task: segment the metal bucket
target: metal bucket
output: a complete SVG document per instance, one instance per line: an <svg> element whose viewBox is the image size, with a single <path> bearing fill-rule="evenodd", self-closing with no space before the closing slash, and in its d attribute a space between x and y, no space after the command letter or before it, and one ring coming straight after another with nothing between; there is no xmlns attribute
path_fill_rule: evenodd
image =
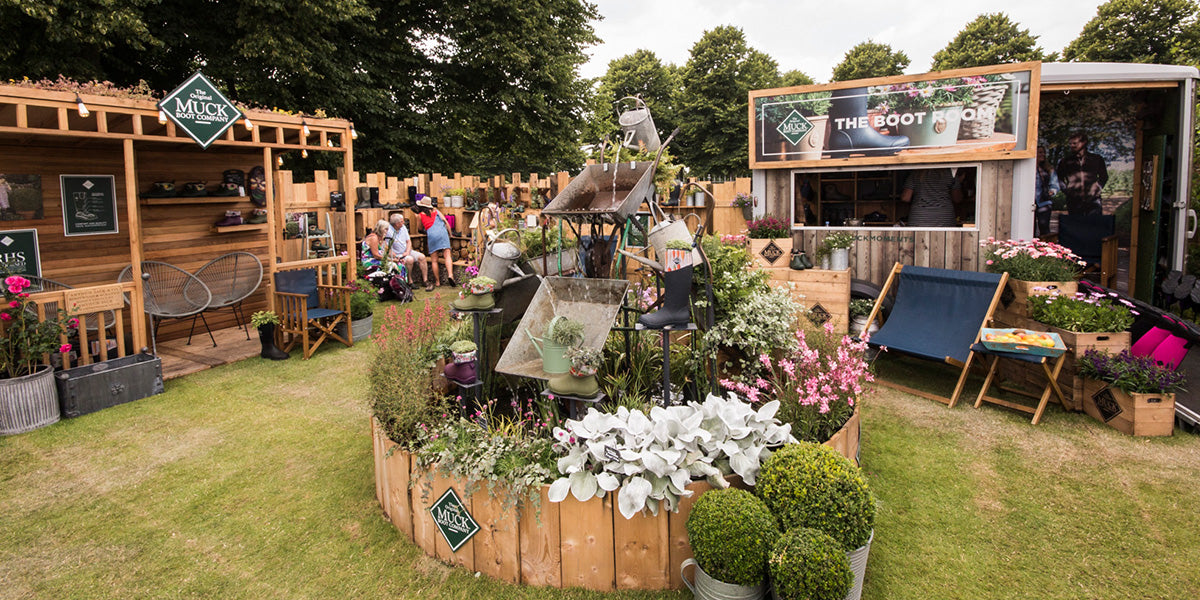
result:
<svg viewBox="0 0 1200 600"><path fill-rule="evenodd" d="M520 276L524 274L513 267L522 253L517 245L499 238L508 232L515 232L515 229L507 229L500 232L488 245L479 267L479 275L489 277L497 282L495 288L498 290L515 278L514 274Z"/></svg>
<svg viewBox="0 0 1200 600"><path fill-rule="evenodd" d="M699 220L700 216L690 213L681 220L671 220L664 218L650 230L647 236L651 245L654 249L658 260L662 262L667 247L667 243L673 240L679 240L692 244L693 236L685 221L688 216L694 216ZM701 264L701 258L697 250L692 249L692 264Z"/></svg>
<svg viewBox="0 0 1200 600"><path fill-rule="evenodd" d="M649 110L642 98L632 97L625 97L619 103L629 100L633 101L632 106L620 113L618 117L618 123L624 134L622 145L633 150L643 150L647 152L657 152L662 145Z"/></svg>
<svg viewBox="0 0 1200 600"><path fill-rule="evenodd" d="M847 553L847 556L853 576L853 585L844 600L860 600L862 593L862 589L870 547L873 540L873 529L867 543L853 551Z"/></svg>
<svg viewBox="0 0 1200 600"><path fill-rule="evenodd" d="M680 572L681 578L697 600L759 600L766 596L766 583L753 586L746 586L727 583L714 579L704 572L693 558L688 558L681 563ZM688 580L685 573L689 566L695 566L695 583Z"/></svg>

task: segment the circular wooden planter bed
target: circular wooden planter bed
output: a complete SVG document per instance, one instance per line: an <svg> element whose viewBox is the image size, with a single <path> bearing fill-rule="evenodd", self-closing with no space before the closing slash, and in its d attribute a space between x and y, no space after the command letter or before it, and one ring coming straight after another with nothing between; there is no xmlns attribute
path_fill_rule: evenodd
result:
<svg viewBox="0 0 1200 600"><path fill-rule="evenodd" d="M693 502L712 486L701 480L688 485L694 495L681 499L678 512L661 511L657 516L642 513L627 521L614 509L612 493L583 503L569 495L561 504L548 501L548 485L542 487L540 514L533 510L502 510L500 501L491 497L484 484L472 495L465 495L467 481L417 469L411 455L386 437L372 418L372 430L377 498L391 523L432 558L512 583L558 587L578 587L600 591L682 589L679 565L692 556L685 526ZM481 529L454 553L434 524L428 508L451 486ZM858 453L860 416L857 407L849 422L826 443L853 461Z"/></svg>

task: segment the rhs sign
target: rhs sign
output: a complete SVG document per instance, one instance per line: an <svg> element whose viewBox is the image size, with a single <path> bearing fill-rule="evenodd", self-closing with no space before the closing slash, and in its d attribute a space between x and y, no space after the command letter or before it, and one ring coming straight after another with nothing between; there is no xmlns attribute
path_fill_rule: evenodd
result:
<svg viewBox="0 0 1200 600"><path fill-rule="evenodd" d="M750 92L750 167L819 166L837 158L840 163L880 164L911 161L918 156L921 162L946 162L972 160L1032 158L1037 133L1029 127L1036 114L1041 63L1024 63L905 76Z"/></svg>
<svg viewBox="0 0 1200 600"><path fill-rule="evenodd" d="M239 119L243 118L243 113L238 109L201 73L197 72L158 103L158 108L173 122L205 149Z"/></svg>
<svg viewBox="0 0 1200 600"><path fill-rule="evenodd" d="M459 499L453 488L449 488L429 509L435 524L449 546L452 552L455 552L481 529Z"/></svg>

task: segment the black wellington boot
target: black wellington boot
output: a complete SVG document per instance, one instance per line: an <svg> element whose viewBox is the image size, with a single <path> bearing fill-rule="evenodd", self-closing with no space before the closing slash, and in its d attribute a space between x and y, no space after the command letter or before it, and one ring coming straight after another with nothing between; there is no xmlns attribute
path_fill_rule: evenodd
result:
<svg viewBox="0 0 1200 600"><path fill-rule="evenodd" d="M869 155L884 155L893 154L909 145L909 139L905 136L885 136L863 122L867 116L867 88L850 88L832 91L828 125L831 129L828 151L836 157L843 157L853 153L861 153Z"/></svg>
<svg viewBox="0 0 1200 600"><path fill-rule="evenodd" d="M274 341L275 325L269 324L258 327L258 331L262 348L260 355L263 358L274 360L281 360L288 359L291 355L276 347Z"/></svg>
<svg viewBox="0 0 1200 600"><path fill-rule="evenodd" d="M638 323L649 329L662 329L668 326L679 326L688 324L690 320L690 310L689 301L692 279L693 266L687 266L664 274L664 301L662 307L656 312L642 315L638 319Z"/></svg>

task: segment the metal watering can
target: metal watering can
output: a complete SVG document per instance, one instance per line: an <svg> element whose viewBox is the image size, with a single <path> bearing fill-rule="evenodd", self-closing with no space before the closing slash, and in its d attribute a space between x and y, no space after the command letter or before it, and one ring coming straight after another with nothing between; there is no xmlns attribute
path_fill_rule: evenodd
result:
<svg viewBox="0 0 1200 600"><path fill-rule="evenodd" d="M565 356L566 347L550 339L550 334L556 326L564 317L560 315L552 318L547 327L547 334L545 338L535 337L527 328L524 330L543 362L543 371L548 374L561 374L569 371L571 363Z"/></svg>
<svg viewBox="0 0 1200 600"><path fill-rule="evenodd" d="M659 221L650 230L647 234L648 243L654 250L656 256L660 259L665 258L668 241L679 240L692 244L694 237L686 223L687 217L695 217L699 222L701 218L696 213L689 213L679 220L671 220L655 203L651 203L651 211L658 210ZM666 270L660 262L631 253L620 249L621 254L661 272ZM693 264L701 264L701 258L698 251L693 248L692 253Z"/></svg>
<svg viewBox="0 0 1200 600"><path fill-rule="evenodd" d="M618 101L618 106L627 101L632 101L632 105L619 113L618 120L619 125L624 135L622 145L632 150L643 149L648 152L657 152L662 145L649 110L644 101L639 97L625 97Z"/></svg>
<svg viewBox="0 0 1200 600"><path fill-rule="evenodd" d="M488 244L484 255L480 263L479 275L488 277L496 281L495 289L498 290L507 285L532 276L521 271L516 264L522 252L517 244L499 239L508 232L517 232L510 228L499 232ZM515 273L517 277L510 277Z"/></svg>

